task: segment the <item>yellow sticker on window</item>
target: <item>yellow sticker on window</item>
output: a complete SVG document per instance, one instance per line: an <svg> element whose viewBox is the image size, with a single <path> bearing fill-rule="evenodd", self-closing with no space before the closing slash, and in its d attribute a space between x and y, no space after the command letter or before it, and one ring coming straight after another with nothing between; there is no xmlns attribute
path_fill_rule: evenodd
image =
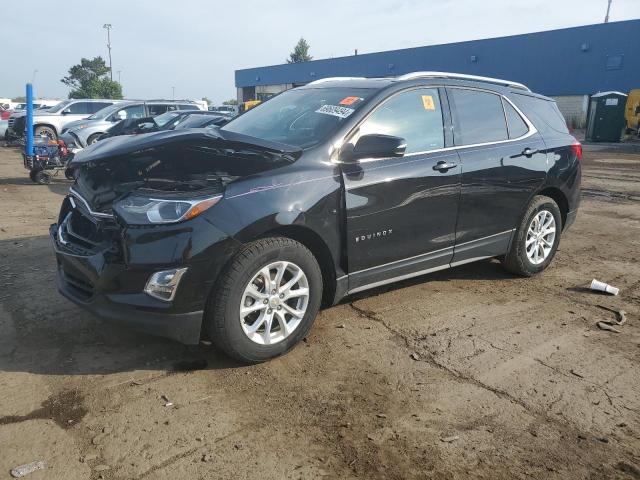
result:
<svg viewBox="0 0 640 480"><path fill-rule="evenodd" d="M435 106L433 98L431 95L423 95L421 96L423 104L425 110L435 110Z"/></svg>

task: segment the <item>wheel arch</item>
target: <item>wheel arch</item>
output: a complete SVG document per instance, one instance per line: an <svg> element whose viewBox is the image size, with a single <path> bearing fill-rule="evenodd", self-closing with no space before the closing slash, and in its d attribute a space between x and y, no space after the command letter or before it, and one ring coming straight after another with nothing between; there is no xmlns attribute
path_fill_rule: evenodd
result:
<svg viewBox="0 0 640 480"><path fill-rule="evenodd" d="M42 122L37 122L39 123L34 123L33 127L34 131L34 135L35 134L35 130L39 127L46 127L50 128L55 132L56 136L59 136L59 134L58 130L54 125Z"/></svg>
<svg viewBox="0 0 640 480"><path fill-rule="evenodd" d="M561 215L562 225L563 230L564 230L566 223L567 216L569 211L569 205L568 200L565 194L559 188L551 186L547 186L535 194L549 197L553 199L559 207Z"/></svg>
<svg viewBox="0 0 640 480"><path fill-rule="evenodd" d="M331 251L320 235L312 229L308 227L297 225L284 225L264 232L259 238L275 236L281 236L289 238L300 243L310 250L318 262L321 270L323 282L323 291L322 306L330 306L333 302L336 290L336 271Z"/></svg>

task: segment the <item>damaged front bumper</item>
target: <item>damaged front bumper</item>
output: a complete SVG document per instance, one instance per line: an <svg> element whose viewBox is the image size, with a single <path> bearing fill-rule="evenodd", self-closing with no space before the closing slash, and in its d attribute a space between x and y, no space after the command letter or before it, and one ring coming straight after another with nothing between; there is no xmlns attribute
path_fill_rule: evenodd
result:
<svg viewBox="0 0 640 480"><path fill-rule="evenodd" d="M186 223L148 228L128 228L119 226L115 219L104 214L98 217L72 195L64 200L58 223L51 226L50 232L57 263L57 283L59 292L71 301L101 318L123 324L143 332L173 339L185 344L197 344L201 337L204 309L211 289L224 264L236 250L238 244L203 218L198 218ZM148 280L156 272L178 267L187 269L172 301L163 301L144 292ZM187 225L192 222L199 225Z"/></svg>

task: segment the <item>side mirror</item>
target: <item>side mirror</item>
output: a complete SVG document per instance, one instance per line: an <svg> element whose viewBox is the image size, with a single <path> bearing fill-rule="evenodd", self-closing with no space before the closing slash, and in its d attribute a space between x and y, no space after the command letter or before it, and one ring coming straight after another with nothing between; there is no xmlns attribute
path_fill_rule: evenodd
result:
<svg viewBox="0 0 640 480"><path fill-rule="evenodd" d="M71 113L72 112L68 109L64 109L61 113L63 115L67 115Z"/></svg>
<svg viewBox="0 0 640 480"><path fill-rule="evenodd" d="M341 160L348 162L353 162L361 159L370 158L380 158L401 157L405 154L406 148L406 140L400 137L380 134L369 134L360 137L354 146L350 144L345 145L341 153Z"/></svg>
<svg viewBox="0 0 640 480"><path fill-rule="evenodd" d="M127 114L126 111L122 110L121 110L117 112L117 118L121 120L125 120L127 118Z"/></svg>

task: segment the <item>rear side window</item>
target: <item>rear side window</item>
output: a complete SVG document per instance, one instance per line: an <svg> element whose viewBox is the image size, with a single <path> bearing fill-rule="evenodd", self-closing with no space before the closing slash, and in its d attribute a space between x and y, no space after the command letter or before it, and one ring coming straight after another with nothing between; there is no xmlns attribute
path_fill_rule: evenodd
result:
<svg viewBox="0 0 640 480"><path fill-rule="evenodd" d="M514 94L512 98L514 102L523 112L536 127L540 130L548 128L561 133L569 133L565 120L554 101L518 94Z"/></svg>
<svg viewBox="0 0 640 480"><path fill-rule="evenodd" d="M503 99L503 103L507 119L508 131L510 140L511 139L519 138L527 133L529 129L527 125L520 115L511 104L507 101Z"/></svg>
<svg viewBox="0 0 640 480"><path fill-rule="evenodd" d="M400 93L382 103L361 125L359 129L359 135L376 134L391 135L404 138L407 145L406 150L407 154L432 150L444 147L443 119L438 90L421 88ZM352 139L354 143L358 139Z"/></svg>
<svg viewBox="0 0 640 480"><path fill-rule="evenodd" d="M89 108L90 102L75 102L67 107L66 110L68 110L70 114L85 114L94 113L96 112L91 112Z"/></svg>
<svg viewBox="0 0 640 480"><path fill-rule="evenodd" d="M149 105L148 103L147 107L149 111L149 116L153 117L164 113L168 110L168 106L165 104L166 105L160 104L153 104Z"/></svg>
<svg viewBox="0 0 640 480"><path fill-rule="evenodd" d="M88 107L89 111L89 113L95 113L101 110L106 107L113 105L113 103L107 102L91 102Z"/></svg>
<svg viewBox="0 0 640 480"><path fill-rule="evenodd" d="M509 139L501 97L496 94L468 89L450 88L447 90L452 112L454 124L454 136L456 145L470 145L504 140Z"/></svg>
<svg viewBox="0 0 640 480"><path fill-rule="evenodd" d="M124 119L129 119L144 118L144 109L142 103L137 105L130 105L119 109L115 112L111 114L107 120L112 121L116 121Z"/></svg>
<svg viewBox="0 0 640 480"><path fill-rule="evenodd" d="M199 108L194 104L179 104L178 107L181 110L199 110Z"/></svg>

